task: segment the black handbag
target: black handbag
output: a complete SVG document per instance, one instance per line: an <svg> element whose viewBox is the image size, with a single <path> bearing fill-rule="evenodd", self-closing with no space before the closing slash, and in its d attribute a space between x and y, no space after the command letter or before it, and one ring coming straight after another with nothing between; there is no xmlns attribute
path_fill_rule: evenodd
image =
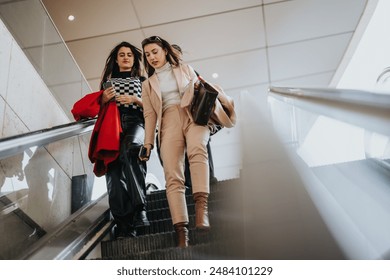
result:
<svg viewBox="0 0 390 280"><path fill-rule="evenodd" d="M190 109L194 122L199 125L207 125L209 121L212 112L214 108L216 99L218 95L218 91L212 86L208 83L204 81L200 80L194 90L194 96L191 105Z"/></svg>

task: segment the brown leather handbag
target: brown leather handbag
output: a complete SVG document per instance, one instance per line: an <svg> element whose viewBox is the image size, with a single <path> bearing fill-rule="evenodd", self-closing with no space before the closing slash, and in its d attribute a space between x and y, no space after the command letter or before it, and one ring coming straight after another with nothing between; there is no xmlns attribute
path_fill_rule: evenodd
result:
<svg viewBox="0 0 390 280"><path fill-rule="evenodd" d="M201 79L195 84L194 92L194 96L191 105L190 109L194 122L199 125L207 125L209 121L212 112L215 106L215 102L218 95L218 91L211 85L207 82Z"/></svg>

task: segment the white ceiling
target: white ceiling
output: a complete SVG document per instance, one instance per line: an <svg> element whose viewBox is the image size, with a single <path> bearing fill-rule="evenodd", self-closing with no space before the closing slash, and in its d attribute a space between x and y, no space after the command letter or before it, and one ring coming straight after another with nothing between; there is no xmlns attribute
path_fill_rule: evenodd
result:
<svg viewBox="0 0 390 280"><path fill-rule="evenodd" d="M144 38L153 35L158 35L173 43L179 44L184 49L184 59L191 64L206 78L211 80L211 74L217 72L219 76L217 82L227 90L250 90L255 86L307 76L324 76L322 80L326 84L336 68L355 29L365 5L366 0L291 0L287 1L257 0L200 0L196 1L180 0L115 0L111 1L101 0L42 0L62 36L93 90L96 90L106 57L113 46L123 40L128 41L139 47ZM72 23L66 19L71 13L77 18Z"/></svg>
<svg viewBox="0 0 390 280"><path fill-rule="evenodd" d="M267 112L267 89L270 84L298 86L320 86L324 87L328 85L343 56L366 5L367 0L200 0L196 1L176 0L42 0L47 10L92 89L97 90L105 60L113 46L123 40L141 47L141 41L148 36L157 35L181 46L184 52L184 59L208 80L220 84L235 100L239 111L240 98L250 95ZM226 129L214 136L212 142L216 168L225 172L221 177L235 176L240 162L240 156L237 147L239 140L239 130L230 130ZM58 97L69 109L76 100L73 94ZM71 13L77 18L71 23L66 19ZM214 72L220 74L216 80L211 77Z"/></svg>

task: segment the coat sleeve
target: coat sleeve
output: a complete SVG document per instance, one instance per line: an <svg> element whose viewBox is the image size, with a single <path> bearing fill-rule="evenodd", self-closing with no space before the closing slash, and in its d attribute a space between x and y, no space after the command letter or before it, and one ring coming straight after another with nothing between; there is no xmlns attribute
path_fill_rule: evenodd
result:
<svg viewBox="0 0 390 280"><path fill-rule="evenodd" d="M236 114L234 106L234 102L233 98L232 98L225 93L221 87L217 85L213 85L218 91L218 96L216 101L215 108L211 117L211 118L215 123L223 126L224 127L230 128L235 126L236 122Z"/></svg>
<svg viewBox="0 0 390 280"><path fill-rule="evenodd" d="M150 144L154 147L154 141L156 128L157 118L157 114L152 105L151 98L151 88L148 80L145 80L142 84L142 98L144 115L145 123L145 134L144 145Z"/></svg>
<svg viewBox="0 0 390 280"><path fill-rule="evenodd" d="M194 95L194 86L197 80L197 76L194 70L191 66L186 64L182 64L180 69L183 76L186 76L187 78L190 82L187 84L187 88L185 89L184 94L181 100L181 107L184 108L190 106Z"/></svg>

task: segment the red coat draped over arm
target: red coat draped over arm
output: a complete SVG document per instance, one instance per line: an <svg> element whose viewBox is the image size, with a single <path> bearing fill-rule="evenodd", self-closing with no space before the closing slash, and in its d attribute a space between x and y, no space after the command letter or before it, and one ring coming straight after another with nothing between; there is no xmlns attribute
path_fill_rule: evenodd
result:
<svg viewBox="0 0 390 280"><path fill-rule="evenodd" d="M91 137L89 147L88 156L91 162L94 163L94 174L99 177L104 175L107 171L107 165L118 158L120 150L120 136L122 132L121 124L119 115L119 111L115 102L107 102L104 106L100 106L101 97L103 90L86 95L75 103L71 111L76 121L85 118L92 118L98 116Z"/></svg>

